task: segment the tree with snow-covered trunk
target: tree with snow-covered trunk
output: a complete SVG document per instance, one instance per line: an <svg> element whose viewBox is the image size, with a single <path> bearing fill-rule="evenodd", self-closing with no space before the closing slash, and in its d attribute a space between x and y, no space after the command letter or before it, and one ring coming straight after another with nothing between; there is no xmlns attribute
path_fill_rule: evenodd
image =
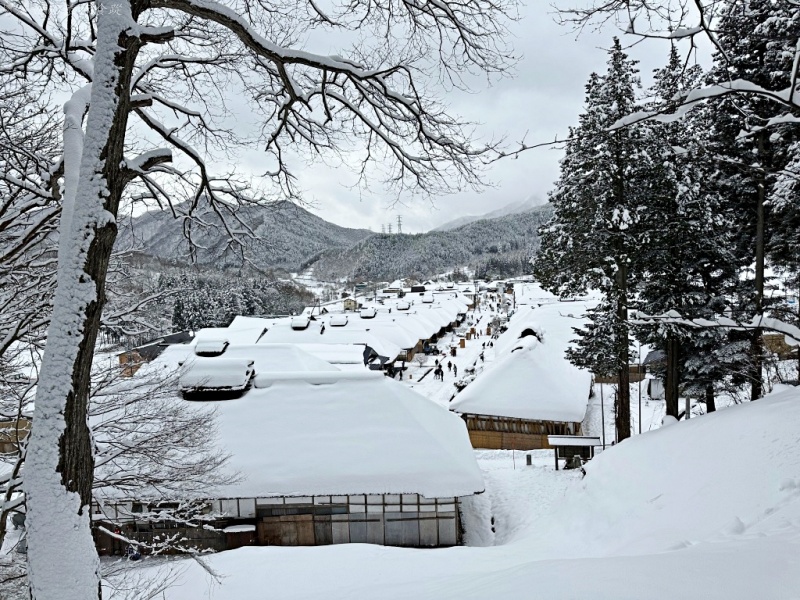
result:
<svg viewBox="0 0 800 600"><path fill-rule="evenodd" d="M503 73L511 57L501 38L514 3L479 1L467 5L446 1L421 5L412 1L389 3L361 0L325 12L314 2L297 1L272 6L255 0L107 0L62 4L44 0L28 9L11 0L0 0L4 24L15 31L0 42L0 75L25 78L44 92L67 88L72 95L65 105L63 205L59 236L57 287L27 457L25 484L28 506L29 578L35 600L85 598L100 596L99 563L90 533L90 507L93 476L92 444L87 418L92 357L105 298L106 275L117 228L120 203L143 197L170 207L190 236L193 212L201 199L212 204L233 239L248 233L247 224L237 219L235 205L242 202L263 203L263 194L251 194L231 176L215 174L191 141L224 150L248 139L221 125L211 105L235 81L261 126L258 136L271 163L263 181L281 198L296 195L288 151L294 147L312 156L353 151L363 181L380 165L391 185L430 192L480 184L477 169L493 147L472 144L463 124L443 110L424 90L422 71L438 66L455 86L466 72ZM345 32L356 40L345 56L324 56L298 47L297 34L308 30ZM194 169L169 165L175 149Z"/></svg>
<svg viewBox="0 0 800 600"><path fill-rule="evenodd" d="M97 369L93 372L89 419L95 451L93 501L102 505L127 499L182 502L182 521L193 521L192 526L202 519L197 501L217 486L235 481L239 475L226 469L227 456L211 442L217 437L215 411L184 403L177 394L177 371L154 371L145 367L132 378L123 375L127 365ZM9 452L0 454L0 463L10 470L8 477L0 477L0 547L5 534L6 519L11 512L24 510L25 496L23 492L25 455L24 440ZM31 413L26 391L33 385L9 386L0 368L0 392L4 399L0 406L0 416L13 418ZM176 539L163 539L151 552L175 549ZM153 518L168 520L173 511L164 507ZM12 398L20 408L16 414L1 411L10 406ZM137 514L137 520L148 521L148 513Z"/></svg>

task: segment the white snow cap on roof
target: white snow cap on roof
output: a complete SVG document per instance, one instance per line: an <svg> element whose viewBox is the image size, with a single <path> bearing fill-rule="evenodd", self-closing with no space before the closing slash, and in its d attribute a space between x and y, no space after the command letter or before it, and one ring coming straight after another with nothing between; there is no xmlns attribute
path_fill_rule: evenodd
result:
<svg viewBox="0 0 800 600"><path fill-rule="evenodd" d="M236 391L245 389L254 373L253 361L246 358L212 357L198 357L188 360L184 365L180 377L179 384L181 391L226 390Z"/></svg>
<svg viewBox="0 0 800 600"><path fill-rule="evenodd" d="M483 491L484 485L463 421L405 386L382 376L345 377L331 373L340 379L331 385L313 385L287 375L267 388L250 390L239 400L202 403L217 411L221 450L231 454L230 468L243 474L244 480L216 492L223 497L298 496L340 494L419 493L427 497L465 496Z"/></svg>
<svg viewBox="0 0 800 600"><path fill-rule="evenodd" d="M329 324L335 327L341 327L347 325L348 321L348 316L345 314L335 314L330 317Z"/></svg>
<svg viewBox="0 0 800 600"><path fill-rule="evenodd" d="M291 328L301 330L308 328L310 321L309 317L301 315L302 316L296 316L291 319Z"/></svg>
<svg viewBox="0 0 800 600"><path fill-rule="evenodd" d="M208 339L206 340L202 340L195 344L195 354L200 355L208 354L213 355L222 354L229 345L228 339Z"/></svg>
<svg viewBox="0 0 800 600"><path fill-rule="evenodd" d="M540 343L534 336L519 339L513 350L481 373L451 404L451 409L460 413L477 414L536 420L571 422L581 422L586 412L591 381L591 373L576 368L567 361L558 345L548 346L546 336L544 343Z"/></svg>

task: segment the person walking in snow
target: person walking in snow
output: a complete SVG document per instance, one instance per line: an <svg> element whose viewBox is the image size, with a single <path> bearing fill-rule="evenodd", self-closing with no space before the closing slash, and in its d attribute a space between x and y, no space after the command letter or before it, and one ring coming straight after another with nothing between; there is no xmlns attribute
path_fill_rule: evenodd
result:
<svg viewBox="0 0 800 600"><path fill-rule="evenodd" d="M455 364L453 364L453 374L455 378L457 375L457 365Z"/></svg>
<svg viewBox="0 0 800 600"><path fill-rule="evenodd" d="M479 357L482 363L484 362L484 354L485 353L481 352Z"/></svg>
<svg viewBox="0 0 800 600"><path fill-rule="evenodd" d="M452 362L450 361L449 360L447 364L448 368L448 371L451 372L452 372Z"/></svg>

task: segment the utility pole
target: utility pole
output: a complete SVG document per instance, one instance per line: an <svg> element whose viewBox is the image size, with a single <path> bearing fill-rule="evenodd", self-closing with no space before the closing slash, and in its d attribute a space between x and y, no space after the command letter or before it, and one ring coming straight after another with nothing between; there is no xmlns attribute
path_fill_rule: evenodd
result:
<svg viewBox="0 0 800 600"><path fill-rule="evenodd" d="M392 224L390 221L387 226L387 233L391 235L392 233Z"/></svg>
<svg viewBox="0 0 800 600"><path fill-rule="evenodd" d="M381 232L382 234L386 234L386 229L385 224L382 224L381 227Z"/></svg>
<svg viewBox="0 0 800 600"><path fill-rule="evenodd" d="M397 217L397 233L400 234L402 233L402 219L401 215L398 214Z"/></svg>

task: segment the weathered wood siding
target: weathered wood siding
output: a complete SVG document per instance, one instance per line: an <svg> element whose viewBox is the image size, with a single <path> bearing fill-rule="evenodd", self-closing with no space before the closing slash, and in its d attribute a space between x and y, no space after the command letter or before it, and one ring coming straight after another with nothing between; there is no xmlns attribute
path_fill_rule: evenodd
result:
<svg viewBox="0 0 800 600"><path fill-rule="evenodd" d="M460 541L460 524L457 498L427 499L416 494L320 496L309 498L273 498L257 500L258 521L258 544L287 546L304 545L322 545L346 543L367 543L394 546L417 547L437 547L457 545Z"/></svg>
<svg viewBox="0 0 800 600"><path fill-rule="evenodd" d="M466 423L471 443L474 448L491 449L522 450L545 449L551 448L547 439L547 435L581 435L580 423L545 421L532 421L512 418L466 414L461 416Z"/></svg>

